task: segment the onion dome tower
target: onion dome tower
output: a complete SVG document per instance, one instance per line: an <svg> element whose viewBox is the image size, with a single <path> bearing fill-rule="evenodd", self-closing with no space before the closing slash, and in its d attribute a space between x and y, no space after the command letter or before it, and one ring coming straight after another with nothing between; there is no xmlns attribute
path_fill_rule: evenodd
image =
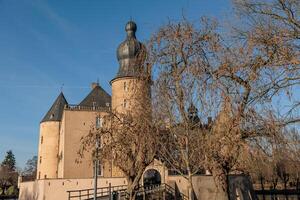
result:
<svg viewBox="0 0 300 200"><path fill-rule="evenodd" d="M143 66L146 56L146 49L144 45L136 39L136 35L135 34L137 30L137 26L134 21L130 21L126 24L125 29L126 33L127 31L127 36L125 40L119 46L117 50L117 58L119 62L119 69L117 74L115 78L139 76L142 72Z"/></svg>
<svg viewBox="0 0 300 200"><path fill-rule="evenodd" d="M136 35L137 27L136 22L130 21L125 25L125 30L127 35L125 40L121 43L117 49L117 57L119 64L119 68L117 73L115 77L111 82L112 88L112 109L118 112L122 112L131 110L133 108L138 109L137 103L141 105L149 101L150 97L150 84L143 78L147 75L144 64L146 57L146 48L141 42L137 40Z"/></svg>

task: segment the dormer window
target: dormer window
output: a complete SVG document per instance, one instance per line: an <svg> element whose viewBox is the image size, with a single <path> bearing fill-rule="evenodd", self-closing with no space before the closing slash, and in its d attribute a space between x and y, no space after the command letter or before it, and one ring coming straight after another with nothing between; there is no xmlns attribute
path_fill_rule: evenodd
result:
<svg viewBox="0 0 300 200"><path fill-rule="evenodd" d="M51 114L50 117L50 119L53 119L54 118L54 114Z"/></svg>

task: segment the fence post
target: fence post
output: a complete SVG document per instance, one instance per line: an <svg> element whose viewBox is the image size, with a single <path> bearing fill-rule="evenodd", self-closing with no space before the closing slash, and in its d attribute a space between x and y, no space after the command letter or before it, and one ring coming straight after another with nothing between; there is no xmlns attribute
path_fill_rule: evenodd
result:
<svg viewBox="0 0 300 200"><path fill-rule="evenodd" d="M162 185L163 198L163 200L167 199L166 198L166 185L164 185L163 187Z"/></svg>
<svg viewBox="0 0 300 200"><path fill-rule="evenodd" d="M112 194L111 187L111 183L109 183L109 200L112 200Z"/></svg>

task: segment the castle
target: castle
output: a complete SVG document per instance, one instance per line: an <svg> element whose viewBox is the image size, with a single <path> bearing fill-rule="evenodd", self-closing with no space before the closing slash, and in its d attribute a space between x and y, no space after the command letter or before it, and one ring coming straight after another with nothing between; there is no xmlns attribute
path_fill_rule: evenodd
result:
<svg viewBox="0 0 300 200"><path fill-rule="evenodd" d="M100 113L103 117L110 109L120 112L128 110L132 107L133 92L138 89L145 89L150 88L148 83L138 78L140 72L145 58L145 48L143 44L136 39L135 33L137 28L135 23L131 21L127 23L125 28L127 35L126 39L119 46L117 52L117 56L119 63L119 69L117 75L111 80L112 92L112 97L97 83L93 83L91 92L77 105L69 105L62 92L57 98L43 119L40 124L40 130L37 173L37 179L58 178L89 178L93 177L93 165L91 155L86 155L81 162L74 167L75 161L78 156L77 152L80 145L80 139L88 134L92 123L99 124L103 119L96 117L96 113ZM111 165L101 165L102 168L99 171L99 175L106 177L116 177L121 176L120 171Z"/></svg>
<svg viewBox="0 0 300 200"><path fill-rule="evenodd" d="M32 181L25 181L19 180L19 200L25 200L29 199L44 200L71 199L67 191L75 190L79 191L86 189L93 188L94 182L94 169L92 155L87 153L80 163L76 163L79 147L81 143L81 138L88 134L92 125L100 126L103 122L103 118L110 110L114 110L120 113L136 109L137 106L136 99L142 100L145 104L150 103L151 96L150 93L150 81L140 78L141 73L145 72L145 68L144 63L146 55L146 49L144 45L136 39L135 35L137 27L133 21L129 21L125 27L127 37L119 46L117 50L117 58L119 62L119 69L117 74L111 81L112 93L111 97L98 83L92 83L92 88L89 94L77 105L72 105L68 103L63 93L61 92L40 123L40 128L38 154L37 175L36 180ZM181 176L169 174L168 168L156 159L144 172L141 185L150 172L159 183L166 183L179 190L183 194L188 195L188 183L186 179ZM98 171L98 178L99 182L98 187L102 187L126 185L127 181L121 170L115 167L113 161L106 163L100 163ZM217 190L212 176L198 175L193 178L195 193L199 199L211 199L212 194L217 199L223 199L222 194ZM232 186L234 189L245 185L245 179L237 177L237 184ZM136 93L136 91L143 91L143 93Z"/></svg>

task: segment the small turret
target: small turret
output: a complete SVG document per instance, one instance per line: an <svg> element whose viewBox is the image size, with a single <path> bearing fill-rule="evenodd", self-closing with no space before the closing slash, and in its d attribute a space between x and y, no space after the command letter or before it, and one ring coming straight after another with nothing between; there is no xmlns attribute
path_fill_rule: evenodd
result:
<svg viewBox="0 0 300 200"><path fill-rule="evenodd" d="M39 147L38 154L37 175L37 179L57 178L58 170L58 157L59 139L59 135L61 124L62 119L65 106L68 105L67 101L62 93L60 93L47 113L42 120L40 124L40 128Z"/></svg>
<svg viewBox="0 0 300 200"><path fill-rule="evenodd" d="M126 34L126 38L119 46L117 50L117 58L119 63L119 67L118 72L115 77L111 82L112 88L112 109L115 109L119 112L125 112L129 111L134 108L134 111L139 110L143 110L144 107L149 107L150 103L150 84L148 79L146 79L147 73L144 65L146 57L146 48L141 42L137 40L136 35L137 26L135 22L129 21L125 27Z"/></svg>

